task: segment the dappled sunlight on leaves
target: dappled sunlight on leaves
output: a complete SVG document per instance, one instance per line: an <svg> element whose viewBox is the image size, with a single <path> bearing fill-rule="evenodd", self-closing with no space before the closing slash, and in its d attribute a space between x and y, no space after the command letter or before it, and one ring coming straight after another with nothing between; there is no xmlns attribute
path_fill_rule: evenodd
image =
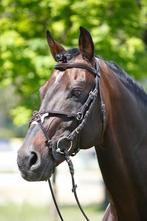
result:
<svg viewBox="0 0 147 221"><path fill-rule="evenodd" d="M22 125L26 123L27 120L28 122L28 119L31 115L31 110L29 110L26 108L22 106L20 106L11 110L11 113L13 117L15 124L18 125L22 124Z"/></svg>
<svg viewBox="0 0 147 221"><path fill-rule="evenodd" d="M37 109L40 103L38 91L40 86L49 78L55 63L49 51L46 39L46 29L50 30L53 35L65 48L78 47L79 26L85 26L92 34L95 45L95 53L105 59L114 61L118 64L136 79L145 79L147 75L147 46L143 37L144 32L147 31L147 1L143 0L141 6L135 1L130 0L126 1L120 0L116 1L90 0L83 1L71 0L41 0L43 1L35 0L31 1L27 0L16 1L10 0L1 1L0 10L1 13L0 26L1 33L0 38L1 43L0 48L1 53L0 62L0 78L1 86L12 85L21 98L16 107L11 113L15 123L20 124L24 124L29 118L32 109ZM146 84L147 81L142 82Z"/></svg>

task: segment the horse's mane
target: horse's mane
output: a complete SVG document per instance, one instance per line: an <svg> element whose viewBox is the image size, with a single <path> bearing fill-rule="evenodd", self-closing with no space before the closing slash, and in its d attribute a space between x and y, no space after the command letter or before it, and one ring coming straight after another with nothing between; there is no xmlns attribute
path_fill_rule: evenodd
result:
<svg viewBox="0 0 147 221"><path fill-rule="evenodd" d="M138 97L146 104L147 104L147 95L143 88L138 84L140 83L138 83L134 80L121 68L116 64L112 62L106 61L105 60L106 65L113 71L113 73L118 75L121 81L132 93Z"/></svg>
<svg viewBox="0 0 147 221"><path fill-rule="evenodd" d="M132 93L138 97L146 104L147 104L147 95L143 88L134 80L121 68L116 64L113 62L107 61L103 59L106 64L113 72L115 74L119 77L121 81ZM73 59L72 58L77 56L80 52L78 48L74 48L66 51L64 55L68 58L67 60ZM98 56L97 56L97 58L102 58Z"/></svg>

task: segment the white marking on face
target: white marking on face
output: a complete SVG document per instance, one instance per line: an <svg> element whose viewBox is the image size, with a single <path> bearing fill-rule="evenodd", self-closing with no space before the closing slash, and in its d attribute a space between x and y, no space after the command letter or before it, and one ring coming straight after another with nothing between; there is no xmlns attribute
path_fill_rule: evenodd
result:
<svg viewBox="0 0 147 221"><path fill-rule="evenodd" d="M60 72L62 71L57 71L55 80L55 84L58 84L60 81L64 73L64 71Z"/></svg>

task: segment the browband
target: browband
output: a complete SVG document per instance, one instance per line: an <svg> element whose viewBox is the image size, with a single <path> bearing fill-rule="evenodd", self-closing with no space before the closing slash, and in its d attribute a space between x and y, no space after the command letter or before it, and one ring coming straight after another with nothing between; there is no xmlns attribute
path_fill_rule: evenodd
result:
<svg viewBox="0 0 147 221"><path fill-rule="evenodd" d="M77 68L85 69L95 75L99 74L96 69L85 64L79 63L59 63L55 65L55 69L62 71L65 71L66 69Z"/></svg>

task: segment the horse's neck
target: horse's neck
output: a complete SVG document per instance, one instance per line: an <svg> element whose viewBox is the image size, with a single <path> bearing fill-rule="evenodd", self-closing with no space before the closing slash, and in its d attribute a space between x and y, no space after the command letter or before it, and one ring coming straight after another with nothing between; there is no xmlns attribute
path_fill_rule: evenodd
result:
<svg viewBox="0 0 147 221"><path fill-rule="evenodd" d="M147 118L147 107L142 106L138 106L135 96L127 89L124 86L120 81L113 73L106 75L106 79L103 79L102 84L103 88L107 114L107 126L104 137L104 141L102 147L96 148L97 155L104 180L111 197L116 209L120 221L121 220L135 220L147 220L147 214L145 218L140 215L145 210L147 201L147 179L144 178L147 177L147 133L147 123L145 122Z"/></svg>

